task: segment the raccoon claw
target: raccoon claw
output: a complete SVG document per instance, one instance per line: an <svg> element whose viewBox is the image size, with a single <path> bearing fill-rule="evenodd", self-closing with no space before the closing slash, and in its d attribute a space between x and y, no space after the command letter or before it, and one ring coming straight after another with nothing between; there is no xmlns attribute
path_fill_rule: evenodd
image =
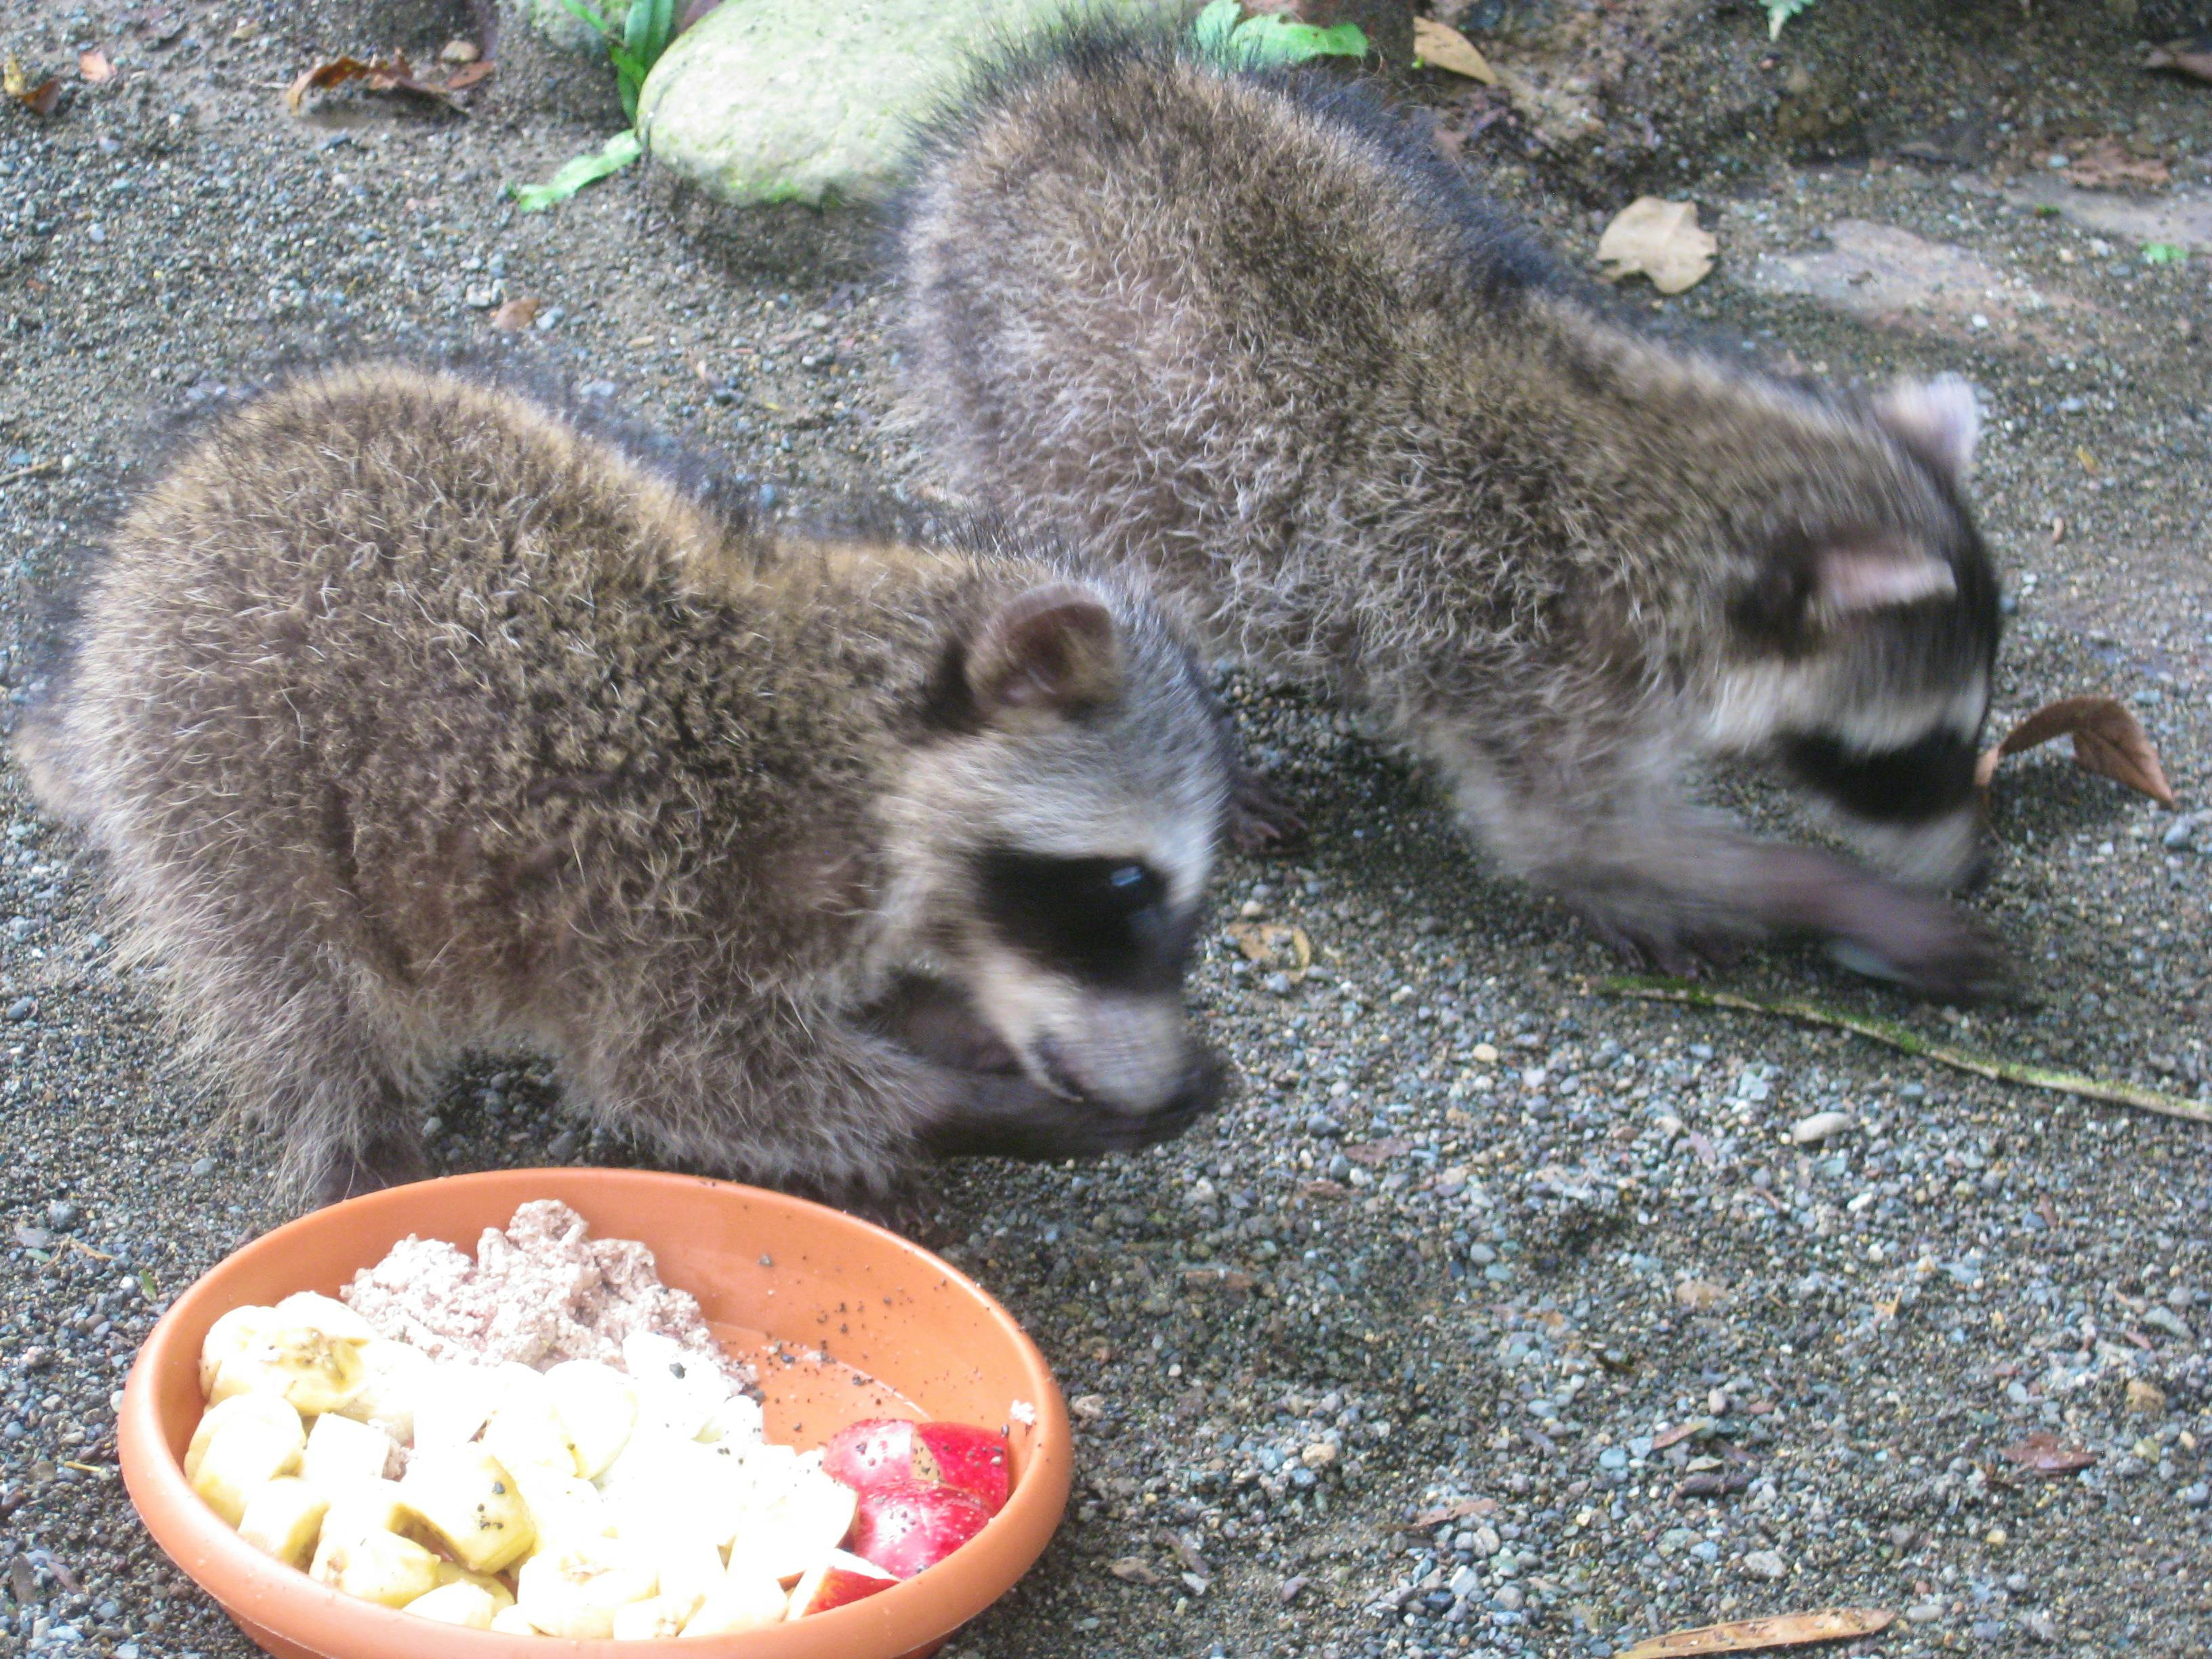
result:
<svg viewBox="0 0 2212 1659"><path fill-rule="evenodd" d="M986 1073L961 1076L950 1084L951 1097L943 1115L921 1129L921 1143L937 1157L988 1156L1033 1161L1094 1158L1111 1152L1137 1151L1180 1135L1218 1102L1221 1090L1221 1068L1209 1059L1195 1066L1181 1091L1149 1113L1127 1111L1079 1097L1052 1092L1023 1077Z"/></svg>
<svg viewBox="0 0 2212 1659"><path fill-rule="evenodd" d="M1953 1003L1985 1000L2007 992L2014 977L2002 942L1973 919L1946 904L1901 894L1890 904L1875 907L1866 927L1826 942L1829 956L1850 971L1891 981L1932 999Z"/></svg>
<svg viewBox="0 0 2212 1659"><path fill-rule="evenodd" d="M314 1206L322 1207L387 1188L430 1178L435 1173L420 1144L410 1137L386 1136L375 1138L363 1146L342 1148L327 1155L309 1188Z"/></svg>
<svg viewBox="0 0 2212 1659"><path fill-rule="evenodd" d="M1307 827L1304 821L1261 773L1240 766L1233 782L1226 828L1228 839L1237 852L1248 855L1288 850L1304 841Z"/></svg>

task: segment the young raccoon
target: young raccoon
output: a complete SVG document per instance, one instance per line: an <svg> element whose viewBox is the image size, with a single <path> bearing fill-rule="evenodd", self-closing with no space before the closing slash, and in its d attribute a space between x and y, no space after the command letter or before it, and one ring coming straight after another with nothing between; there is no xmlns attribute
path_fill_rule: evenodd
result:
<svg viewBox="0 0 2212 1659"><path fill-rule="evenodd" d="M1359 91L1307 74L1224 74L1156 42L1081 39L990 74L922 145L900 229L910 404L963 489L1103 556L1141 562L1218 647L1332 689L1443 772L1462 817L1509 870L1556 893L1614 945L1675 970L1778 933L1822 936L1844 957L1941 994L1970 994L1999 975L1994 944L1949 905L1816 851L1749 840L1677 793L1685 770L1714 755L1778 758L1875 860L1915 887L1960 882L1978 861L1972 763L1991 688L1998 587L1960 488L1978 428L1972 392L1948 377L1862 403L1645 339L1589 301L1413 131Z"/></svg>
<svg viewBox="0 0 2212 1659"><path fill-rule="evenodd" d="M513 394L398 367L366 365L303 380L246 406L196 443L125 520L89 591L70 667L21 740L38 795L105 848L137 954L167 963L175 1018L325 1200L422 1172L425 1087L463 1049L525 1045L550 1054L592 1114L684 1159L765 1177L878 1185L917 1149L1059 1157L1141 1146L1175 1134L1218 1097L1222 1072L1187 1030L1178 994L1229 787L1223 728L1185 646L1131 587L985 544L945 551L765 540L730 526L623 455Z"/></svg>

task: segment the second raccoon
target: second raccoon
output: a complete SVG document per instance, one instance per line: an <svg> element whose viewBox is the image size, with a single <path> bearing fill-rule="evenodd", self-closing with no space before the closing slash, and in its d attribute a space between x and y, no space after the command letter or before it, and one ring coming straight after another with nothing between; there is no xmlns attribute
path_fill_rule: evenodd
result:
<svg viewBox="0 0 2212 1659"><path fill-rule="evenodd" d="M1978 427L1972 393L1946 379L1863 401L1780 380L1643 337L1586 300L1408 125L1358 92L1310 75L1229 74L1156 42L1081 39L988 76L923 148L902 228L910 401L964 489L1106 556L1142 561L1220 648L1334 690L1443 773L1462 817L1507 869L1555 893L1610 942L1674 969L1778 933L1824 937L1845 959L1947 996L1987 988L2002 972L1994 943L1929 889L1968 877L1980 855L1972 771L1998 639L1997 582L1960 489ZM1814 849L1755 841L1686 802L1683 774L1715 755L1778 759L1893 881Z"/></svg>

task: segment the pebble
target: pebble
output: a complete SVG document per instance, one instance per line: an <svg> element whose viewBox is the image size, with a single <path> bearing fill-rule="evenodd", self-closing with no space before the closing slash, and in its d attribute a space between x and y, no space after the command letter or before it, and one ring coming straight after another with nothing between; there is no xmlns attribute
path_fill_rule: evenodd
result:
<svg viewBox="0 0 2212 1659"><path fill-rule="evenodd" d="M2197 820L2193 814L2184 814L2175 818L2167 827L2161 836L2161 845L2169 849L2179 849L2190 842L2197 829Z"/></svg>
<svg viewBox="0 0 2212 1659"><path fill-rule="evenodd" d="M37 1006L35 1000L32 997L25 996L15 1000L6 1009L6 1018L12 1022L21 1022L28 1019L35 1013Z"/></svg>
<svg viewBox="0 0 2212 1659"><path fill-rule="evenodd" d="M193 1176L204 1178L213 1174L217 1167L216 1160L210 1157L204 1157L194 1161L190 1167L190 1172Z"/></svg>
<svg viewBox="0 0 2212 1659"><path fill-rule="evenodd" d="M82 1212L78 1204L64 1200L54 1200L46 1206L46 1215L49 1226L58 1230L66 1230L75 1225L81 1218Z"/></svg>
<svg viewBox="0 0 2212 1659"><path fill-rule="evenodd" d="M1790 1132L1790 1139L1795 1144L1802 1146L1817 1144L1851 1127L1853 1121L1848 1113L1836 1110L1826 1110L1808 1115L1793 1125Z"/></svg>
<svg viewBox="0 0 2212 1659"><path fill-rule="evenodd" d="M1749 1552L1741 1559L1742 1569L1751 1576L1771 1582L1782 1579L1789 1570L1779 1553L1770 1550Z"/></svg>

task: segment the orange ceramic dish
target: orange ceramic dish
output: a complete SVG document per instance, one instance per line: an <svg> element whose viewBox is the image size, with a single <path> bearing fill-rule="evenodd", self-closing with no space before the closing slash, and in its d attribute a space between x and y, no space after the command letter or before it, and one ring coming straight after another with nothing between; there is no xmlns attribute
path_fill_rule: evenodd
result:
<svg viewBox="0 0 2212 1659"><path fill-rule="evenodd" d="M395 1188L319 1211L269 1234L222 1262L182 1295L149 1334L126 1383L118 1435L127 1489L154 1538L259 1646L283 1659L418 1659L428 1651L489 1659L583 1659L673 1647L668 1659L894 1659L926 1654L1006 1592L1037 1559L1059 1523L1070 1488L1073 1445L1063 1400L1041 1355L1002 1307L950 1265L888 1231L820 1206L739 1185L657 1173L571 1169L483 1173ZM504 1226L520 1203L550 1197L575 1207L597 1237L641 1240L654 1251L662 1281L695 1294L724 1346L757 1363L770 1438L810 1449L851 1421L872 1416L926 1417L1006 1429L1014 1485L1010 1501L980 1534L945 1561L882 1593L836 1609L764 1630L719 1638L623 1643L523 1637L440 1626L328 1589L246 1545L188 1488L179 1460L204 1408L196 1373L204 1335L222 1313L305 1289L331 1294L410 1232L472 1249L483 1228Z"/></svg>

